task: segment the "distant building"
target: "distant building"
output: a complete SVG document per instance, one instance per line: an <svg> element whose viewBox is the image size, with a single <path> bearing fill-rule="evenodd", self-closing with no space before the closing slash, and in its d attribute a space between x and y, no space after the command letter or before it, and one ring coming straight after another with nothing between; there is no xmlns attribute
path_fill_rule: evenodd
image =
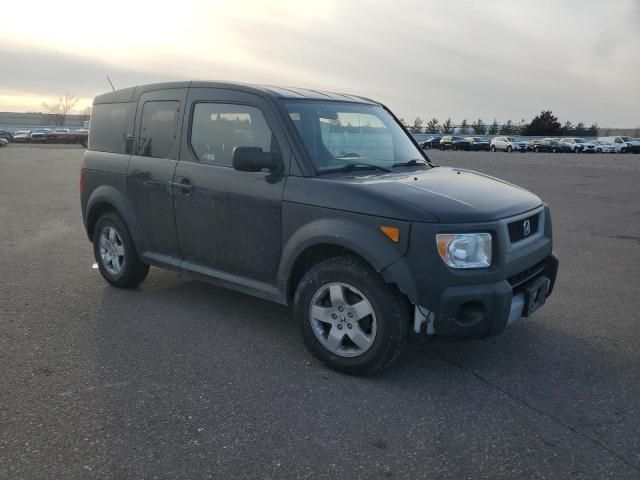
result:
<svg viewBox="0 0 640 480"><path fill-rule="evenodd" d="M24 128L43 127L50 127L55 126L55 115L40 113L28 113L6 112L0 112L0 129L8 130L12 130ZM72 128L83 128L84 122L90 120L88 115L69 114L65 117L65 121L63 127Z"/></svg>

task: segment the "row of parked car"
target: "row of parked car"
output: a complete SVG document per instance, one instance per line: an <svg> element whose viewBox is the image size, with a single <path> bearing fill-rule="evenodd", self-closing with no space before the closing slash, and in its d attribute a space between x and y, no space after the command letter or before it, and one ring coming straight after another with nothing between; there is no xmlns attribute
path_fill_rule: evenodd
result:
<svg viewBox="0 0 640 480"><path fill-rule="evenodd" d="M453 135L445 135L443 136L435 136L419 143L423 149L437 148L441 150L490 151L504 151L508 152L517 151L524 152L528 151L535 152L568 153L625 153L629 152L640 153L640 140L626 136L602 137L589 141L583 138L572 137L562 138L547 138L532 140L525 140L510 136L498 136L488 139L477 136L466 137Z"/></svg>
<svg viewBox="0 0 640 480"><path fill-rule="evenodd" d="M55 143L82 144L86 146L88 135L88 129L71 130L67 128L58 128L54 129L44 128L39 128L32 130L21 130L13 132L5 131L0 131L0 146L4 146L10 142L21 143Z"/></svg>

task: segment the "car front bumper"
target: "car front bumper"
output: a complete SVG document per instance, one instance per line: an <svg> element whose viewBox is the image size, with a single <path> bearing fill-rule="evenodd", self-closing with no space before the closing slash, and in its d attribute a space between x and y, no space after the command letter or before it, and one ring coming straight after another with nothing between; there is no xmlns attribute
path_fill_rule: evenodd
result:
<svg viewBox="0 0 640 480"><path fill-rule="evenodd" d="M556 278L559 262L555 255L550 255L528 272L524 277L512 278L494 283L451 287L443 291L440 301L439 312L431 318L425 317L427 328L427 334L445 337L470 338L481 338L499 334L520 318L530 316L552 293ZM537 293L539 296L544 283L544 298L534 298ZM421 312L427 311L421 307Z"/></svg>

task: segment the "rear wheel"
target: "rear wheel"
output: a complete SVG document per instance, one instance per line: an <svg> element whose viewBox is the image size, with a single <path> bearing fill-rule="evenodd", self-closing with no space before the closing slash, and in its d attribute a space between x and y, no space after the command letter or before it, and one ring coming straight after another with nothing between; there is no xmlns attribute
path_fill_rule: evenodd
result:
<svg viewBox="0 0 640 480"><path fill-rule="evenodd" d="M149 270L149 265L141 262L127 228L121 217L115 212L107 212L99 218L94 228L93 239L94 255L100 272L106 281L119 288L126 288L136 286L146 278Z"/></svg>
<svg viewBox="0 0 640 480"><path fill-rule="evenodd" d="M348 374L370 374L380 371L397 359L403 351L407 336L410 317L408 300L395 287L388 284L370 267L356 257L347 256L331 258L312 267L304 276L298 285L294 299L294 315L300 323L304 342L312 354L331 368Z"/></svg>

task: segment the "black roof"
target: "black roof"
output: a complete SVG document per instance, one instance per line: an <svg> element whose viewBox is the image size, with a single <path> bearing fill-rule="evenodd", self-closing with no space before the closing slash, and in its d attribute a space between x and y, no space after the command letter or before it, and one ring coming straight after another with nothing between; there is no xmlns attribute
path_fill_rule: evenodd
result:
<svg viewBox="0 0 640 480"><path fill-rule="evenodd" d="M326 100L378 104L378 102L360 96L301 88L266 85L249 84L230 82L204 81L185 81L181 82L165 82L135 86L106 93L95 97L94 103L113 103L137 101L141 94L151 91L178 88L221 88L251 93L264 97L268 97L276 99L299 99Z"/></svg>

